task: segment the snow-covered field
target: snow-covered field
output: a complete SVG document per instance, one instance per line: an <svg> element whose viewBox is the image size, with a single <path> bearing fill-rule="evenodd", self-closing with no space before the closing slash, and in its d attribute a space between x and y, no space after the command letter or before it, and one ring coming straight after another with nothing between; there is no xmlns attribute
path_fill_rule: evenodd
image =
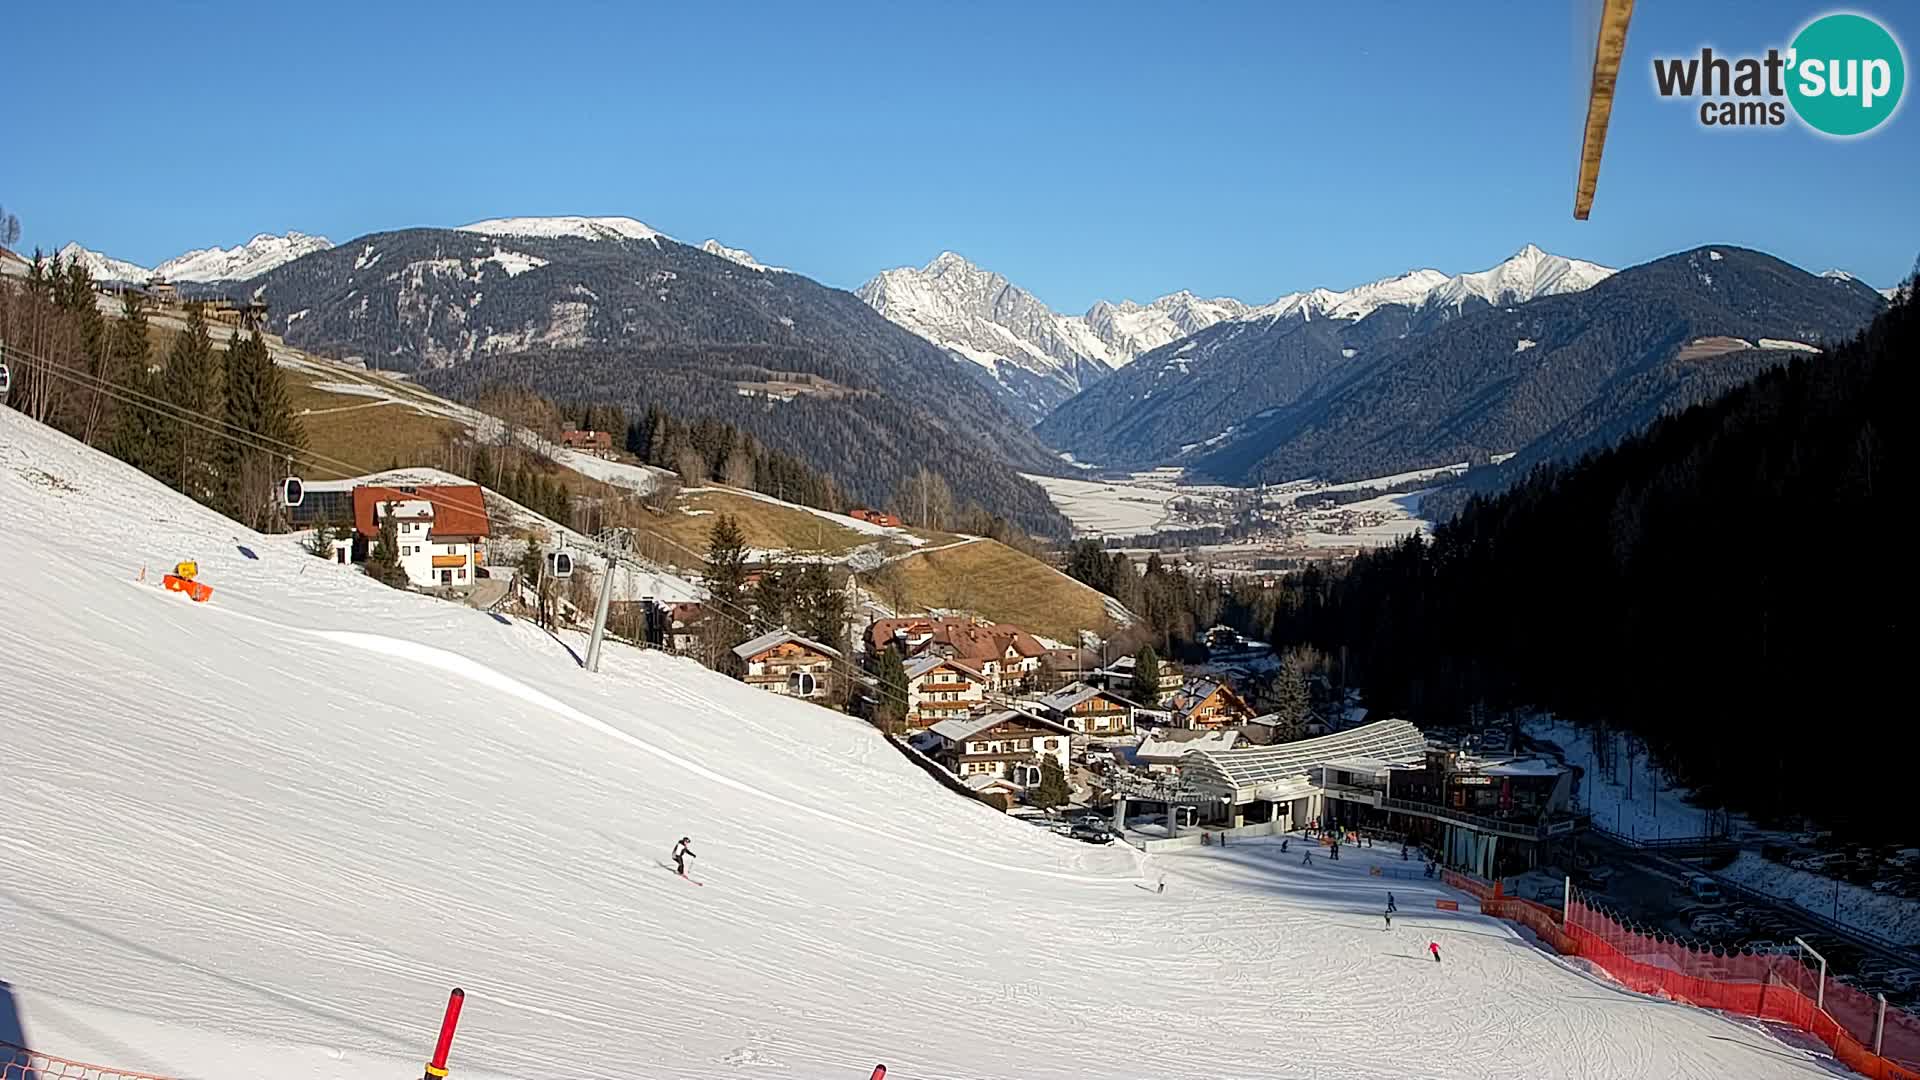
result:
<svg viewBox="0 0 1920 1080"><path fill-rule="evenodd" d="M1806 909L1848 925L1863 927L1887 939L1910 947L1920 945L1920 902L1895 895L1890 895L1814 873L1798 870L1769 860L1754 852L1743 852L1719 875L1761 892L1796 903Z"/></svg>
<svg viewBox="0 0 1920 1080"><path fill-rule="evenodd" d="M1184 499L1197 506L1226 507L1249 496L1249 490L1222 486L1182 483L1180 469L1167 468L1135 473L1126 481L1106 481L1034 475L1026 477L1041 486L1080 536L1130 537L1148 533L1225 522L1182 517L1172 505ZM1388 545L1416 532L1430 531L1431 523L1419 517L1422 491L1393 493L1311 514L1292 540L1295 546L1310 549L1368 548ZM1441 480L1465 471L1465 463L1331 485L1309 478L1266 487L1264 503L1268 507L1289 506L1302 496L1386 487L1413 481ZM1344 533L1335 530L1342 514L1378 518Z"/></svg>
<svg viewBox="0 0 1920 1080"><path fill-rule="evenodd" d="M1308 516L1312 527L1297 536L1308 547L1314 549L1337 549L1351 547L1366 549L1389 546L1413 534L1430 532L1433 524L1419 516L1421 501L1426 492L1422 490L1389 494L1344 505L1333 511L1318 512ZM1338 531L1337 522L1348 513L1364 519L1347 531Z"/></svg>
<svg viewBox="0 0 1920 1080"><path fill-rule="evenodd" d="M1053 502L1080 535L1126 537L1178 526L1170 504L1182 498L1206 496L1230 490L1216 487L1176 487L1170 482L1159 482L1160 474L1138 474L1133 483L1096 481L1030 474L1026 476L1045 490Z"/></svg>
<svg viewBox="0 0 1920 1080"><path fill-rule="evenodd" d="M0 773L7 790L0 836L0 973L26 1041L50 1053L200 1080L343 1080L417 1073L450 985L469 994L452 1061L457 1077L864 1077L878 1061L898 1080L944 1077L1831 1077L1821 1059L1717 1015L1627 993L1546 955L1502 922L1432 909L1433 885L1370 878L1366 856L1303 868L1261 844L1154 856L1077 844L955 797L907 762L861 721L754 691L679 659L610 646L597 677L577 666L578 641L384 586L300 552L292 538L258 536L7 410L0 410L0 540L14 568L0 625ZM193 557L214 598L198 605L151 584L160 567ZM662 866L680 836L693 837L695 886ZM1404 911L1390 933L1378 917L1388 887Z"/></svg>
<svg viewBox="0 0 1920 1080"><path fill-rule="evenodd" d="M1687 801L1692 792L1669 786L1663 778L1656 778L1644 752L1630 762L1624 751L1624 735L1615 732L1617 780L1609 781L1597 766L1592 734L1556 717L1539 717L1528 721L1524 730L1530 737L1550 741L1560 748L1565 762L1584 768L1580 792L1580 803L1592 813L1594 824L1625 837L1645 840L1708 835L1708 811Z"/></svg>

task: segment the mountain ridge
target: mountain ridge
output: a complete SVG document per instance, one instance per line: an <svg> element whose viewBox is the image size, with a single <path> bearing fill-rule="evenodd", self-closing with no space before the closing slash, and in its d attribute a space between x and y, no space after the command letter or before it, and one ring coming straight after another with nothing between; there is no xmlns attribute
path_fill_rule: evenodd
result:
<svg viewBox="0 0 1920 1080"><path fill-rule="evenodd" d="M1191 462L1196 471L1225 481L1268 482L1310 475L1332 480L1396 472L1431 462L1487 459L1494 454L1515 453L1497 469L1512 477L1539 461L1563 459L1612 442L1667 412L1711 397L1794 355L1827 349L1856 331L1886 306L1875 291L1856 281L1817 277L1762 252L1716 244L1680 252L1614 274L1586 289L1540 297L1532 302L1471 312L1432 332L1407 338L1267 416Z"/></svg>
<svg viewBox="0 0 1920 1080"><path fill-rule="evenodd" d="M1059 535L1067 526L1040 489L1016 473L1058 471L1061 462L983 386L959 374L947 355L881 316L855 297L795 273L749 268L735 259L687 245L632 219L493 219L457 229L414 229L372 234L292 262L244 283L238 291L269 303L271 327L297 347L410 373L440 392L472 396L497 383L528 387L558 400L608 401L637 415L653 403L679 416L722 420L834 477L853 497L883 505L922 462L946 478L961 502L972 501L1039 534Z"/></svg>
<svg viewBox="0 0 1920 1080"><path fill-rule="evenodd" d="M1245 304L1231 298L1203 299L1183 290L1146 303L1098 301L1082 316L1063 315L1053 311L1030 292L948 250L921 267L898 267L880 272L857 289L855 294L884 316L944 350L999 393L1008 404L1036 421L1059 403L1100 380L1141 353L1245 310Z"/></svg>
<svg viewBox="0 0 1920 1080"><path fill-rule="evenodd" d="M1428 332L1473 311L1587 288L1614 273L1610 268L1547 253L1530 243L1488 270L1450 275L1431 268L1415 269L1341 290L1318 288L1290 293L1145 354L1107 380L1062 403L1035 427L1045 442L1081 461L1124 467L1160 465L1226 440L1265 411L1289 406L1357 359L1396 340Z"/></svg>
<svg viewBox="0 0 1920 1080"><path fill-rule="evenodd" d="M87 248L73 241L57 251L64 261L80 260L96 281L144 283L156 277L179 283L213 283L245 280L267 272L295 259L334 246L325 237L290 231L283 235L261 233L230 249L218 247L191 250L149 268Z"/></svg>

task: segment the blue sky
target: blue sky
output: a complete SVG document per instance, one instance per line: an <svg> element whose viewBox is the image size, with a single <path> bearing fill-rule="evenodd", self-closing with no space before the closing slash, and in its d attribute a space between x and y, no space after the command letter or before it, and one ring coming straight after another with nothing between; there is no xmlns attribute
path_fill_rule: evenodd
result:
<svg viewBox="0 0 1920 1080"><path fill-rule="evenodd" d="M1692 107L1654 97L1650 57L1781 44L1825 6L1776 0L1698 0L1638 5L1593 221L1570 219L1585 59L1575 45L1598 0L1507 3L970 3L512 4L475 0L467 4L36 4L10 12L0 54L11 83L45 108L13 108L0 135L0 203L23 219L23 248L79 242L148 265L185 250L294 228L343 240L382 229L528 214L629 214L692 244L711 236L843 288L951 247L1072 312L1101 297L1146 299L1181 288L1257 301L1316 284L1339 288L1425 264L1451 272L1486 267L1528 243L1620 266L1705 242L1757 246L1808 268L1847 267L1879 286L1905 276L1920 249L1920 140L1911 103L1874 137L1832 142L1795 127L1719 134L1701 129ZM1884 1L1853 8L1883 18L1914 56L1920 14Z"/></svg>

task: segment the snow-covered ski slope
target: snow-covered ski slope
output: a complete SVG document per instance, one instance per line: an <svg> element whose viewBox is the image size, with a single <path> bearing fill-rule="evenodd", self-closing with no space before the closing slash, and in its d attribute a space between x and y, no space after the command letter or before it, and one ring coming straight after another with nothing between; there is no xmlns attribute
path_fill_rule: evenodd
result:
<svg viewBox="0 0 1920 1080"><path fill-rule="evenodd" d="M1752 1077L1828 1075L1806 1053L1718 1016L1625 993L1548 957L1491 919L1433 911L1436 885L1368 877L1369 852L1306 869L1268 844L1150 856L1054 837L942 790L855 719L764 695L673 658L610 647L597 677L577 667L566 641L459 606L390 590L192 505L131 470L0 408L0 547L8 557L0 646L0 996L30 1045L65 1056L198 1080L336 1080L417 1075L450 985L469 994L452 1064L462 1078L861 1077L882 1061L892 1077ZM203 605L134 579L193 557L215 594ZM695 888L662 867L679 836L693 837ZM1378 915L1390 886L1403 912L1389 933Z"/></svg>

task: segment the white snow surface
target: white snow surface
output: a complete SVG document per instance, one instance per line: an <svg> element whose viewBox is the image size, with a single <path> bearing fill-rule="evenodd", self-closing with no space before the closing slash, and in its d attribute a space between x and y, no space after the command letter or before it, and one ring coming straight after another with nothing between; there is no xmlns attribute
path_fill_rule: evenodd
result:
<svg viewBox="0 0 1920 1080"><path fill-rule="evenodd" d="M1742 851L1729 866L1717 872L1723 877L1772 896L1790 901L1808 910L1852 926L1862 927L1907 947L1920 946L1920 901L1883 893L1815 873L1800 870L1768 860L1755 851Z"/></svg>
<svg viewBox="0 0 1920 1080"><path fill-rule="evenodd" d="M134 263L117 259L84 247L76 242L65 245L56 254L65 263L79 261L86 267L91 278L96 281L119 281L145 283L153 274L152 270Z"/></svg>
<svg viewBox="0 0 1920 1080"><path fill-rule="evenodd" d="M709 238L700 245L701 250L728 260L744 267L758 271L785 273L789 272L785 267L770 267L759 262L745 249L729 247L716 239Z"/></svg>
<svg viewBox="0 0 1920 1080"><path fill-rule="evenodd" d="M70 243L58 252L65 259L81 258L95 280L144 283L155 275L176 282L211 282L250 279L307 254L330 249L333 245L325 237L289 232L283 236L260 234L245 243L230 249L215 247L193 250L162 262L151 269Z"/></svg>
<svg viewBox="0 0 1920 1080"><path fill-rule="evenodd" d="M964 359L991 369L1005 362L1079 388L1078 366L1094 364L1117 369L1145 352L1247 311L1247 305L1231 298L1204 299L1183 290L1141 305L1130 300L1097 302L1082 316L1053 313L1036 297L996 273L977 266L958 254L947 250L921 268L899 267L881 272L858 289L856 294L883 316Z"/></svg>
<svg viewBox="0 0 1920 1080"><path fill-rule="evenodd" d="M230 249L215 247L191 251L159 264L153 272L176 282L211 282L250 279L308 254L328 250L334 245L326 238L291 231L282 236L260 234Z"/></svg>
<svg viewBox="0 0 1920 1080"><path fill-rule="evenodd" d="M1388 304L1410 307L1457 307L1476 297L1494 306L1521 303L1538 297L1585 290L1616 271L1597 264L1550 254L1529 243L1508 259L1487 270L1450 276L1434 269L1420 269L1339 292L1322 288L1288 294L1247 313L1242 320L1327 318L1357 320Z"/></svg>
<svg viewBox="0 0 1920 1080"><path fill-rule="evenodd" d="M1761 338L1758 343L1760 348L1811 353L1818 353L1823 351L1816 346L1790 339Z"/></svg>
<svg viewBox="0 0 1920 1080"><path fill-rule="evenodd" d="M496 236L519 236L549 238L571 237L592 240L644 240L658 244L660 238L671 238L630 217L601 217L558 216L554 217L514 217L483 220L460 226L457 230Z"/></svg>
<svg viewBox="0 0 1920 1080"><path fill-rule="evenodd" d="M0 960L26 1040L49 1053L199 1080L345 1080L419 1070L450 985L468 996L452 1059L460 1077L713 1077L739 1065L794 1078L863 1076L879 1061L896 1077L1611 1077L1831 1076L1815 1056L1712 1013L1624 992L1540 951L1508 924L1432 908L1443 886L1368 876L1401 864L1385 850L1302 867L1261 841L1152 856L1076 843L966 801L934 783L859 720L751 690L682 660L611 645L592 676L568 654L580 641L381 585L300 552L293 538L258 536L10 410L0 410L0 540L17 564L0 630L8 814L0 825ZM152 586L154 572L195 557L214 599L199 605ZM691 835L695 886L663 868L669 847ZM1389 933L1377 915L1391 887L1403 912Z"/></svg>
<svg viewBox="0 0 1920 1080"><path fill-rule="evenodd" d="M1549 741L1559 747L1564 761L1583 768L1579 800L1592 813L1594 825L1629 838L1646 840L1701 836L1709 832L1707 811L1688 802L1692 792L1672 786L1652 772L1647 755L1643 751L1629 765L1624 734L1614 732L1617 780L1609 781L1599 769L1593 744L1594 734L1558 717L1540 716L1525 723L1528 736Z"/></svg>

